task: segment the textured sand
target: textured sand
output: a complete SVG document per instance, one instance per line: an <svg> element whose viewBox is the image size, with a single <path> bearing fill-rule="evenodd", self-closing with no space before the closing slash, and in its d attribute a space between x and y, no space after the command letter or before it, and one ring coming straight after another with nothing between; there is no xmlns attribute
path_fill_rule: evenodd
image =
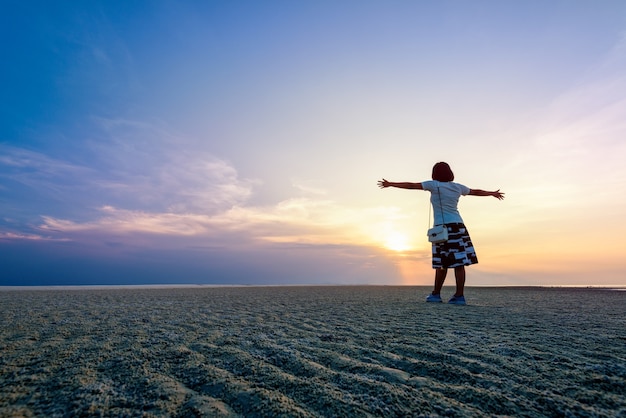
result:
<svg viewBox="0 0 626 418"><path fill-rule="evenodd" d="M372 416L626 416L626 292L580 289L469 288L466 293L470 305L464 307L422 302L429 290L415 287L276 287L0 291L0 416L326 416L349 417Z"/></svg>

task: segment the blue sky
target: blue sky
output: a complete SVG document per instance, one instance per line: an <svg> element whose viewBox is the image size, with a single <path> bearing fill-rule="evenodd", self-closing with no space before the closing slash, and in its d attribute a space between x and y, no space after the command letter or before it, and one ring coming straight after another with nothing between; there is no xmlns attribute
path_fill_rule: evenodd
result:
<svg viewBox="0 0 626 418"><path fill-rule="evenodd" d="M3 2L0 22L3 88L0 115L0 285L175 283L271 284L331 283L430 284L433 276L425 233L429 223L427 193L377 189L376 180L419 181L428 180L433 163L449 161L459 182L474 188L506 191L507 200L464 197L460 209L475 241L480 263L468 271L468 284L626 285L620 264L624 248L626 196L625 141L626 121L626 3L620 1L271 1ZM610 224L610 237L599 225Z"/></svg>

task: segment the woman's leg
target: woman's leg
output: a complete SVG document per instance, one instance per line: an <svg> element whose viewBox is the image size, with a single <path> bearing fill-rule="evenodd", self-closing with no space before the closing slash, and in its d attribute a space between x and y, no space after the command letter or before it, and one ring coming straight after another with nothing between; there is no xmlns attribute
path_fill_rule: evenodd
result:
<svg viewBox="0 0 626 418"><path fill-rule="evenodd" d="M455 270L456 288L455 296L463 296L464 294L465 276L465 269L464 265L459 267L455 267L454 272Z"/></svg>
<svg viewBox="0 0 626 418"><path fill-rule="evenodd" d="M435 277L434 289L432 293L434 295L439 295L446 278L447 272L447 268L439 268L434 271L436 272Z"/></svg>

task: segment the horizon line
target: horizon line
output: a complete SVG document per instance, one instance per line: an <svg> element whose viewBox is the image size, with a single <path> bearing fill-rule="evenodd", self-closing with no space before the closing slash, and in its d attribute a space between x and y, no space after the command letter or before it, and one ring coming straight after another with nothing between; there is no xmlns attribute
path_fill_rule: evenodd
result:
<svg viewBox="0 0 626 418"><path fill-rule="evenodd" d="M41 290L83 290L132 289L170 289L183 288L187 289L192 288L250 288L257 287L261 288L268 287L431 287L431 285L382 284L340 284L318 283L310 283L308 284L109 284L61 285L0 285L0 291ZM466 288L498 288L541 289L558 288L575 289L608 290L626 291L626 285L473 285Z"/></svg>

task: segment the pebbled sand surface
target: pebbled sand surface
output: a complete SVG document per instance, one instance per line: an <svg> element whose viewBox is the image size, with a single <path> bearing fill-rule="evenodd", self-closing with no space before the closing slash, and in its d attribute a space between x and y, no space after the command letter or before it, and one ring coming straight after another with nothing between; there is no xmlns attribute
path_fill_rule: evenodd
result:
<svg viewBox="0 0 626 418"><path fill-rule="evenodd" d="M291 417L394 417L427 416L626 417L626 292L593 289L467 288L468 307L424 303L428 288L375 286L331 287L217 287L142 289L18 290L0 291L0 417L128 416L161 417L177 416L246 417L282 416Z"/></svg>

